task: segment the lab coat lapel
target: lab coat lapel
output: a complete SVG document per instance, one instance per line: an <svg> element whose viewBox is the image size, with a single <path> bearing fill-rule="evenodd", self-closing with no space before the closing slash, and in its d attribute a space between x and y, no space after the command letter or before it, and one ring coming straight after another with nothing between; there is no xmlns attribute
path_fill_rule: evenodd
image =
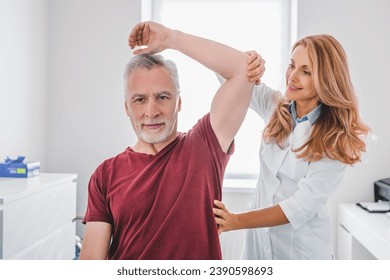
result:
<svg viewBox="0 0 390 280"><path fill-rule="evenodd" d="M280 182L276 175L286 155L290 151L289 139L285 143L284 148L282 148L278 145L274 143L267 143L263 142L260 149L260 171L262 175L259 177L258 186L257 186L253 202L253 208L251 209L256 209L260 207L268 206L272 205L273 201L273 196L280 184ZM260 187L265 186L267 187Z"/></svg>
<svg viewBox="0 0 390 280"><path fill-rule="evenodd" d="M311 125L309 121L304 121L302 122L297 124L292 134L292 149L296 149L302 146L307 140L310 134L309 132L311 128Z"/></svg>
<svg viewBox="0 0 390 280"><path fill-rule="evenodd" d="M264 155L263 159L271 159L266 161L265 163L268 167L272 177L275 178L278 171L286 155L290 149L291 138L291 134L286 141L284 147L280 147L279 145L273 144L266 144L265 147Z"/></svg>
<svg viewBox="0 0 390 280"><path fill-rule="evenodd" d="M292 151L302 146L307 140L310 134L311 126L310 121L305 121L298 124L295 128L291 136L291 150L290 148L288 154L285 158L286 163L281 167L280 172L281 172L291 179L297 181L301 178L305 176L308 166L308 162L297 157L297 153L301 153Z"/></svg>
<svg viewBox="0 0 390 280"><path fill-rule="evenodd" d="M265 159L272 158L267 164L272 176L276 179L276 175L280 168L286 156L291 150L291 149L295 149L303 145L307 140L310 134L311 126L310 121L303 121L305 122L298 123L294 130L286 140L283 149L277 145L271 144L265 144L265 149L263 155Z"/></svg>

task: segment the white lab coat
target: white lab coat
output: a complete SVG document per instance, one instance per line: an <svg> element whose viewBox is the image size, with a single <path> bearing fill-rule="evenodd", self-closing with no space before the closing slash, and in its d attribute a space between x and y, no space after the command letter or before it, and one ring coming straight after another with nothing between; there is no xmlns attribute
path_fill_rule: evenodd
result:
<svg viewBox="0 0 390 280"><path fill-rule="evenodd" d="M341 181L346 165L338 161L332 160L326 157L316 162L309 162L296 158L295 154L291 151L291 147L297 148L305 142L311 133L312 128L309 121L304 121L296 126L294 130L287 140L284 149L280 148L277 144L269 144L262 142L260 150L260 172L254 196L250 204L250 209L259 209L279 204L290 223L285 225L268 228L247 229L242 257L244 259L332 259L333 255L331 220L325 203ZM254 88L251 104L251 108L259 114L267 124L276 106L275 96L281 94L261 84Z"/></svg>

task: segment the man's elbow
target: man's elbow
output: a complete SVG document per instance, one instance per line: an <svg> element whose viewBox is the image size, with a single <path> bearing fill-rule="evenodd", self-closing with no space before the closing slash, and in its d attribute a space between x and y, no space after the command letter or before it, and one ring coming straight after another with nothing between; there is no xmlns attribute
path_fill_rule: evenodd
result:
<svg viewBox="0 0 390 280"><path fill-rule="evenodd" d="M244 79L249 83L250 83L248 77L248 72L247 55L244 53L240 53L242 54L236 57L232 67L225 73L218 73L220 76L226 80L235 79Z"/></svg>

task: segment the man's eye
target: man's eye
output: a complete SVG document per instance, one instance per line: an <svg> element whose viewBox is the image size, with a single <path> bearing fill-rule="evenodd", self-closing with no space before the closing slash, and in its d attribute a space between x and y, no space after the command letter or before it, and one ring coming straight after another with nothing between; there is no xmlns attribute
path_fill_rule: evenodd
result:
<svg viewBox="0 0 390 280"><path fill-rule="evenodd" d="M137 98L132 101L135 103L141 103L146 99L144 98Z"/></svg>
<svg viewBox="0 0 390 280"><path fill-rule="evenodd" d="M160 100L164 100L168 99L168 96L159 96L158 99Z"/></svg>

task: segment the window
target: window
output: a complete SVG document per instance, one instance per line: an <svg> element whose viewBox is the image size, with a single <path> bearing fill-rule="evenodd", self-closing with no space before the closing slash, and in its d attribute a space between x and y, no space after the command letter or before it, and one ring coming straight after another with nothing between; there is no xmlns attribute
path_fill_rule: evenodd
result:
<svg viewBox="0 0 390 280"><path fill-rule="evenodd" d="M284 73L288 63L290 44L290 1L282 0L188 0L150 0L151 19L161 23L168 27L215 40L244 51L249 50L255 50L262 55L266 62L266 72L261 80L274 89L284 91ZM196 62L178 52L167 50L163 52L164 57L175 61L178 67L181 87L182 103L182 110L179 116L179 131L186 131L192 127L200 117L209 111L212 98L219 85L216 75ZM235 140L236 150L229 163L226 172L226 177L234 177L249 178L257 176L259 167L258 156L262 130L264 126L262 119L250 109L245 120Z"/></svg>

